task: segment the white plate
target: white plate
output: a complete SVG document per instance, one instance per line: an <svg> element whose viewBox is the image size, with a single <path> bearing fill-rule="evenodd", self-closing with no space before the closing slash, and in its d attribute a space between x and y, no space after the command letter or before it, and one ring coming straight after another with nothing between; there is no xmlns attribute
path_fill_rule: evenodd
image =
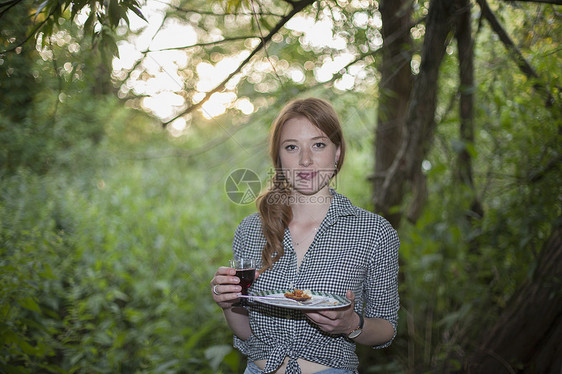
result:
<svg viewBox="0 0 562 374"><path fill-rule="evenodd" d="M328 293L311 291L312 298L303 302L299 302L285 297L284 293L293 291L291 290L269 290L255 293L252 295L259 297L252 298L250 295L250 300L269 305L285 308L306 310L333 309L342 308L348 306L351 302L346 297ZM260 295L268 298L259 298Z"/></svg>

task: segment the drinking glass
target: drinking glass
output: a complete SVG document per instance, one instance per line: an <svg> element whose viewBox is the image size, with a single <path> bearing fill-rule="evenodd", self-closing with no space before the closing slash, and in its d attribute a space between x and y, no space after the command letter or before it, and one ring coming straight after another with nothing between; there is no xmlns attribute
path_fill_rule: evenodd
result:
<svg viewBox="0 0 562 374"><path fill-rule="evenodd" d="M255 279L256 263L254 259L242 258L235 258L230 261L230 266L236 270L236 275L240 280L239 284L242 288L241 294L248 295L248 289L253 283ZM241 306L247 305L247 301L243 299L238 303L234 305Z"/></svg>

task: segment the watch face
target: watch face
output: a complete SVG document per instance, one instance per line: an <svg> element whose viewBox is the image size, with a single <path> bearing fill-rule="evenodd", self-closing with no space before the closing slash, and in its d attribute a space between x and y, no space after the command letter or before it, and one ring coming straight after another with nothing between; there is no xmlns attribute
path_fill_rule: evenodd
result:
<svg viewBox="0 0 562 374"><path fill-rule="evenodd" d="M352 339L360 335L362 331L361 329L358 329L352 332L347 336L351 339Z"/></svg>

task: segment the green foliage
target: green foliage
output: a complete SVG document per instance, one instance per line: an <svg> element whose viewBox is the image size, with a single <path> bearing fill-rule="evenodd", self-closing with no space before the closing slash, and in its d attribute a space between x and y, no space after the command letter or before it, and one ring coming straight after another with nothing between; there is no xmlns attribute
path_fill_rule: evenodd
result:
<svg viewBox="0 0 562 374"><path fill-rule="evenodd" d="M110 112L100 110L100 102L92 101L92 95L106 102L101 104L109 109L116 101L99 96L110 77L99 77L91 73L99 71L102 64L95 51L88 51L88 43L82 44L86 50L81 53L75 38L79 30L71 27L56 37L47 49L38 50L24 47L20 53L7 53L0 61L0 102L0 158L1 172L10 174L23 167L38 173L44 173L55 166L63 164L72 165L74 158L90 159L93 154L90 149L100 142L104 135L104 125ZM17 19L10 19L13 29L24 32L18 28Z"/></svg>
<svg viewBox="0 0 562 374"><path fill-rule="evenodd" d="M294 96L317 95L333 101L345 127L348 150L345 165L334 186L358 205L372 210L369 176L372 172L376 89L363 82L366 94L317 87L311 69L303 69L305 83L290 82L282 70L280 80L268 73L256 73L239 87L239 97L247 96L256 104L257 112L246 118L234 110L208 121L196 112L183 136L163 130L141 113L123 109L121 103L109 98L114 90L98 54L89 52L89 45L73 53L83 30L71 27L40 52L25 47L18 53L2 55L0 65L0 178L0 372L19 373L238 373L245 359L232 348L232 335L210 295L208 283L217 267L228 261L233 231L240 219L255 210L253 205L238 206L229 200L223 185L228 174L239 167L255 170L266 187L270 163L267 155L266 132L279 107ZM554 221L561 214L560 195L561 116L558 108L545 107L545 98L514 65L485 27L477 33L476 133L473 145L460 142L458 132L458 116L449 104L457 91L457 61L452 47L441 71L438 127L432 151L425 163L429 200L417 224L405 223L401 228L401 308L398 335L390 349L374 352L368 347L360 347L361 373L454 372L521 283L531 276L536 259ZM546 10L533 28L511 30L541 76L540 81L559 99L561 61L556 53L558 29L547 22L553 15ZM295 69L331 57L334 51L295 43L300 33L285 29L270 46L269 53ZM467 148L473 159L476 194L486 211L482 219L473 219L470 208L475 191L455 185L456 155ZM373 37L374 28L362 28L352 23L356 10L348 8L335 26L360 51ZM237 23L241 30L256 23L246 15L227 19L192 18L195 29L210 31ZM100 19L88 21L106 25L99 31L111 34L127 4L111 1ZM3 40L25 36L31 24L12 21L2 28ZM199 51L194 61L220 59L235 49L223 45ZM60 7L60 16L74 18L86 1L71 9L58 2L46 2L43 12ZM518 8L509 11L513 19L534 23L533 15ZM276 23L278 9L260 19L263 28ZM228 10L244 9L249 2L231 1ZM186 88L196 85L196 74L186 75ZM372 66L366 66L367 75L375 75ZM318 6L309 11L319 16Z"/></svg>
<svg viewBox="0 0 562 374"><path fill-rule="evenodd" d="M11 41L4 44L0 54L4 54L6 51L11 52L20 47L30 39L41 42L43 47L48 44L48 40L58 32L66 30L67 26L61 27L65 20L78 23L77 16L82 14L88 16L83 24L84 35L90 38L95 46L99 46L99 50L104 58L107 65L109 66L113 57L118 55L115 34L115 30L123 23L129 26L129 14L131 13L146 21L140 9L141 4L136 0L111 0L107 1L87 0L70 1L46 0L46 1L33 3L29 2L23 2L14 5L14 9L7 8L3 18L16 19L26 25L25 34L11 35L5 39Z"/></svg>
<svg viewBox="0 0 562 374"><path fill-rule="evenodd" d="M477 37L476 52L487 68L477 68L475 95L475 144L463 144L459 142L458 115L455 110L449 110L450 97L455 94L455 77L459 68L454 54L445 60L440 81L441 106L438 110L439 125L432 151L427 161L428 201L423 215L415 225L406 224L400 229L402 266L400 336L382 359L397 358L404 365L393 372L401 372L405 366L414 372L453 372L460 369L464 358L481 343L484 331L488 330L521 284L530 279L542 246L549 235L553 224L562 212L560 201L562 139L561 134L562 123L560 109L545 106L545 96L533 87L534 83L523 76L508 55L498 53L497 44L489 45L491 34L484 28ZM484 208L484 217L475 217L470 207L475 193L465 186L459 186L454 179L456 154L467 146L473 159L473 169L477 196ZM540 71L554 96L559 96L561 60L545 55L544 45L539 44L530 52L529 59L542 61ZM537 28L548 35L534 35L535 40L548 41L554 31ZM527 14L518 13L516 18Z"/></svg>
<svg viewBox="0 0 562 374"><path fill-rule="evenodd" d="M244 212L228 201L222 187L223 175L209 175L204 167L197 170L188 165L178 166L172 159L147 163L119 161L117 167L99 168L91 173L73 174L59 170L54 174L39 176L20 172L2 181L2 217L12 217L2 223L2 278L2 350L0 356L0 367L11 372L96 372L103 373L126 372L198 372L203 373L234 372L240 359L226 343L230 338L219 311L209 296L208 283L217 266L225 263L229 255L233 227ZM218 215L210 202L223 205L222 214Z"/></svg>

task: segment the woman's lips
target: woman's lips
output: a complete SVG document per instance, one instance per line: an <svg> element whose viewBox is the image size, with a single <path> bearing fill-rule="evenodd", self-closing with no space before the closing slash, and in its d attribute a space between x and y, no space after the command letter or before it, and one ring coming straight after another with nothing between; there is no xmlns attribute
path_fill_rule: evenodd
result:
<svg viewBox="0 0 562 374"><path fill-rule="evenodd" d="M314 178L317 174L317 172L313 171L299 171L301 172L297 172L297 177L300 179L306 180L310 180Z"/></svg>

